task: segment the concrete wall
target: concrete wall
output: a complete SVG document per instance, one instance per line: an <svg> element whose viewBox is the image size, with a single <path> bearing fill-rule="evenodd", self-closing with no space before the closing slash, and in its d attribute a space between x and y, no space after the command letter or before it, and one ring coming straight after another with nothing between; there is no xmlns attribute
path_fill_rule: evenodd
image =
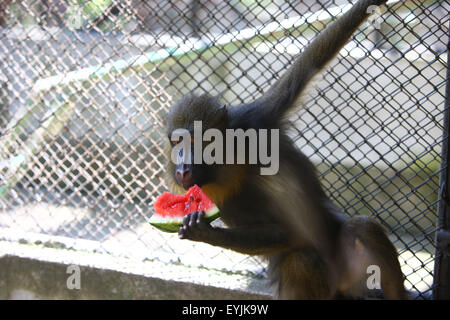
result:
<svg viewBox="0 0 450 320"><path fill-rule="evenodd" d="M270 299L266 281L259 279L254 279L244 276L179 265L169 265L154 261L139 261L123 258L117 258L107 254L80 251L64 248L57 248L54 244L40 242L34 243L13 243L0 240L0 299L224 299L228 300L239 299ZM80 289L69 289L70 285L77 284L73 280L76 273L68 267L75 266L79 271L79 279Z"/></svg>

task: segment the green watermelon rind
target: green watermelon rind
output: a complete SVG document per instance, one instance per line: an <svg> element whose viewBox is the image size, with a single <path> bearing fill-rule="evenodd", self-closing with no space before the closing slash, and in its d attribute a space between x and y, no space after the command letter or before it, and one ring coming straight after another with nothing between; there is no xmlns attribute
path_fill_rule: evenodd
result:
<svg viewBox="0 0 450 320"><path fill-rule="evenodd" d="M154 215L150 218L149 222L151 225L161 230L161 231L173 233L177 232L182 225L184 216L175 218L164 218ZM205 217L208 222L212 222L218 218L220 214L220 211L218 207L214 205L215 206L205 212Z"/></svg>

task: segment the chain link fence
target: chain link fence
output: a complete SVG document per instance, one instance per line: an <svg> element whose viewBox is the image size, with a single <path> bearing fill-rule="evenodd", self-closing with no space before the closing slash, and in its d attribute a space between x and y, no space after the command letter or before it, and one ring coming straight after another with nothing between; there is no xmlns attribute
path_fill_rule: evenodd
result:
<svg viewBox="0 0 450 320"><path fill-rule="evenodd" d="M178 240L176 235L159 232L147 224L155 197L166 190L163 178L165 157L162 152L164 116L172 103L189 91L221 93L226 104L246 102L258 97L327 23L349 8L349 0L261 1L249 0L239 1L40 0L10 1L0 3L0 235L3 240L19 240L29 234L44 234L96 242L108 253L250 274L255 277L265 277L265 263L261 260L203 244ZM364 24L301 100L306 107L292 116L292 138L317 166L326 192L349 215L364 214L373 216L387 228L399 252L407 287L426 296L432 288L439 181L446 78L449 5L447 1L417 1L391 1L378 18Z"/></svg>

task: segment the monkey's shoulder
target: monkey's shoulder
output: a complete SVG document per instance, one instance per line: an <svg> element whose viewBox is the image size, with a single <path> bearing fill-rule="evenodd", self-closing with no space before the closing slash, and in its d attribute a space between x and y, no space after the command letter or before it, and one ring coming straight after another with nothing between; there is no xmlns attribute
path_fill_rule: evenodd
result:
<svg viewBox="0 0 450 320"><path fill-rule="evenodd" d="M276 223L276 218L275 214L277 210L277 201L261 189L259 185L248 183L243 185L239 193L235 194L225 201L220 209L221 211L221 219L229 226L238 226L264 224Z"/></svg>

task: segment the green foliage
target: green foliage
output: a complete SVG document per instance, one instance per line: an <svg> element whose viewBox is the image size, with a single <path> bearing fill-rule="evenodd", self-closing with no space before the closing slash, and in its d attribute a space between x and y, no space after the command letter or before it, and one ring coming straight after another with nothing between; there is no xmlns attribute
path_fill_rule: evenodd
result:
<svg viewBox="0 0 450 320"><path fill-rule="evenodd" d="M119 12L117 16L111 13L110 11L116 4L111 0L71 0L65 15L66 25L73 29L78 29L90 27L96 27L98 31L107 32L114 30L126 28L128 23L130 23L133 18L124 14Z"/></svg>

